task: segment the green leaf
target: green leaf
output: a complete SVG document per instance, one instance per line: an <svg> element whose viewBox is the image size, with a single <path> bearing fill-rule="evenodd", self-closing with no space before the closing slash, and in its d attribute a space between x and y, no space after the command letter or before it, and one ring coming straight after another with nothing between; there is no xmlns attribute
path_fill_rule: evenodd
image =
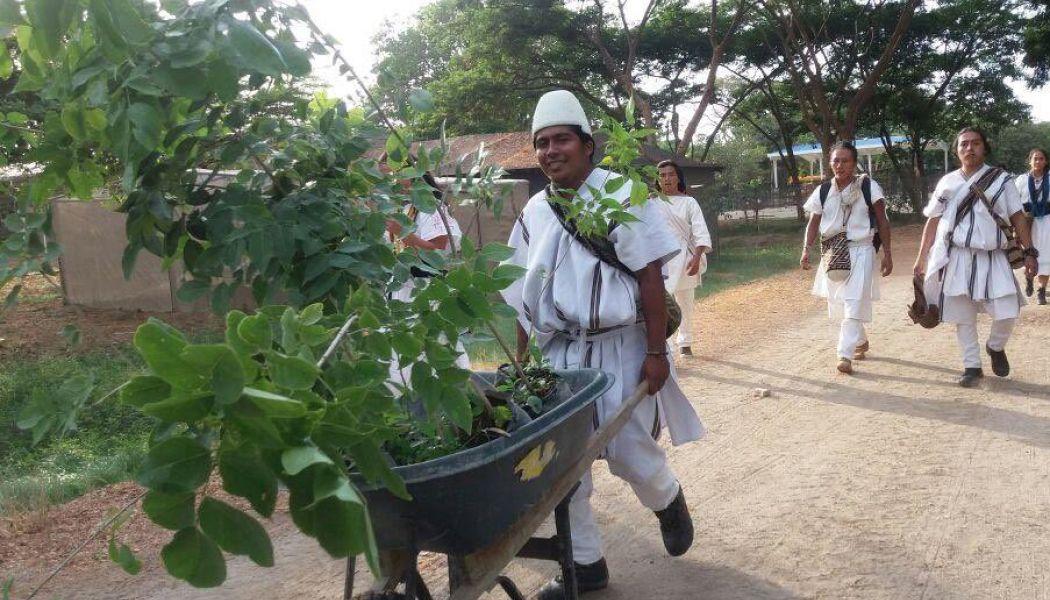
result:
<svg viewBox="0 0 1050 600"><path fill-rule="evenodd" d="M210 411L213 403L213 395L206 393L196 393L176 392L172 396L164 400L143 406L140 410L144 413L165 422L177 422L192 423L204 419Z"/></svg>
<svg viewBox="0 0 1050 600"><path fill-rule="evenodd" d="M28 116L22 113L18 112L8 112L6 115L7 122L14 125L24 125L29 122Z"/></svg>
<svg viewBox="0 0 1050 600"><path fill-rule="evenodd" d="M269 350L272 345L272 330L269 320L263 315L254 315L241 320L237 327L238 336L246 343L253 347L254 350Z"/></svg>
<svg viewBox="0 0 1050 600"><path fill-rule="evenodd" d="M306 326L313 325L320 321L323 316L323 305L320 303L314 303L304 308L299 315L299 321L301 324Z"/></svg>
<svg viewBox="0 0 1050 600"><path fill-rule="evenodd" d="M222 344L187 345L179 356L188 364L192 365L205 377L210 377L211 388L214 393L216 402L223 405L234 403L240 398L246 379L241 363L236 354L229 346Z"/></svg>
<svg viewBox="0 0 1050 600"><path fill-rule="evenodd" d="M295 418L304 415L306 411L305 405L300 401L277 394L249 387L244 387L243 394L265 413L274 418Z"/></svg>
<svg viewBox="0 0 1050 600"><path fill-rule="evenodd" d="M61 110L61 121L66 132L76 140L82 140L88 137L87 129L84 120L83 107L76 104L68 104Z"/></svg>
<svg viewBox="0 0 1050 600"><path fill-rule="evenodd" d="M68 345L72 347L79 345L81 338L81 330L74 324L65 325L61 331L62 336L66 339Z"/></svg>
<svg viewBox="0 0 1050 600"><path fill-rule="evenodd" d="M0 79L6 79L10 77L13 71L14 64L9 53L5 47L0 50ZM7 120L11 123L10 119Z"/></svg>
<svg viewBox="0 0 1050 600"><path fill-rule="evenodd" d="M123 38L132 45L142 45L147 43L153 38L154 32L143 18L135 6L128 0L105 0L111 15Z"/></svg>
<svg viewBox="0 0 1050 600"><path fill-rule="evenodd" d="M409 104L417 111L421 113L428 113L435 110L435 102L433 97L427 89L417 88L410 93L408 99Z"/></svg>
<svg viewBox="0 0 1050 600"><path fill-rule="evenodd" d="M423 350L423 343L414 336L409 333L399 331L392 333L390 341L393 348L402 358L414 360L419 357Z"/></svg>
<svg viewBox="0 0 1050 600"><path fill-rule="evenodd" d="M167 529L176 531L193 526L195 518L194 504L195 500L195 494L191 492L177 493L171 494L155 491L149 491L143 500L142 507L147 516L156 524Z"/></svg>
<svg viewBox="0 0 1050 600"><path fill-rule="evenodd" d="M472 407L469 399L461 389L451 386L444 386L441 393L440 403L444 411L451 421L461 429L468 433L471 431L472 419Z"/></svg>
<svg viewBox="0 0 1050 600"><path fill-rule="evenodd" d="M201 530L219 545L224 550L233 554L249 556L257 565L266 567L273 566L273 550L270 538L263 527L254 519L243 512L225 503L210 497L204 497L198 510L198 516Z"/></svg>
<svg viewBox="0 0 1050 600"><path fill-rule="evenodd" d="M403 479L396 473L391 468L378 445L373 440L366 440L360 443L352 445L348 450L354 461L354 465L369 482L380 482L384 485L394 494L403 499L412 500Z"/></svg>
<svg viewBox="0 0 1050 600"><path fill-rule="evenodd" d="M186 581L195 587L204 588L220 586L226 578L226 569L225 560L219 547L207 536L194 527L188 527L177 532L171 542L164 547L161 554L165 566L169 573L175 577Z"/></svg>
<svg viewBox="0 0 1050 600"><path fill-rule="evenodd" d="M199 279L192 279L182 283L175 297L180 301L186 303L193 303L210 290L210 281Z"/></svg>
<svg viewBox="0 0 1050 600"><path fill-rule="evenodd" d="M284 388L295 390L303 390L312 388L321 372L315 364L298 357L284 355L276 352L268 352L267 361L272 381L277 385Z"/></svg>
<svg viewBox="0 0 1050 600"><path fill-rule="evenodd" d="M39 50L48 54L45 58L49 58L57 52L61 45L63 37L72 21L77 15L78 6L76 0L26 0L25 4L27 16L35 31L34 39L42 43Z"/></svg>
<svg viewBox="0 0 1050 600"><path fill-rule="evenodd" d="M167 399L171 394L172 388L167 382L157 376L136 376L131 379L120 392L120 399L122 403L140 408L148 404L159 402Z"/></svg>
<svg viewBox="0 0 1050 600"><path fill-rule="evenodd" d="M152 106L145 103L139 102L128 106L127 114L131 124L131 132L134 138L148 150L153 151L159 147L163 139L163 120L159 112Z"/></svg>
<svg viewBox="0 0 1050 600"><path fill-rule="evenodd" d="M250 451L244 447L231 447L223 446L219 453L219 469L222 476L224 489L230 494L246 498L254 510L265 517L272 516L276 504L278 492L278 479L270 468L262 459L257 452Z"/></svg>
<svg viewBox="0 0 1050 600"><path fill-rule="evenodd" d="M66 379L57 390L53 391L43 388L34 389L30 401L19 412L15 422L16 426L24 430L32 430L33 444L37 444L51 431L60 436L76 429L77 416L94 389L94 376L81 374Z"/></svg>
<svg viewBox="0 0 1050 600"><path fill-rule="evenodd" d="M370 530L364 506L355 503L343 501L333 496L319 502L309 513L314 533L320 545L333 557L339 558L363 552L369 545Z"/></svg>
<svg viewBox="0 0 1050 600"><path fill-rule="evenodd" d="M115 539L111 537L109 541L108 550L109 559L117 563L126 572L132 575L137 575L141 570L142 564L135 556L131 549L125 544L121 543L118 545Z"/></svg>
<svg viewBox="0 0 1050 600"><path fill-rule="evenodd" d="M265 75L279 76L289 69L277 47L267 37L248 22L231 18L226 20L229 27L229 39L234 50L240 59L249 69Z"/></svg>
<svg viewBox="0 0 1050 600"><path fill-rule="evenodd" d="M181 333L161 321L151 317L147 322L139 327L134 337L134 344L154 374L160 377L178 389L195 389L201 386L206 380L196 367L182 359L181 354L187 343Z"/></svg>
<svg viewBox="0 0 1050 600"><path fill-rule="evenodd" d="M148 489L169 493L192 492L205 483L212 469L212 461L209 451L195 439L184 435L169 438L151 447L144 462L137 475L137 481Z"/></svg>
<svg viewBox="0 0 1050 600"><path fill-rule="evenodd" d="M332 464L332 460L316 446L300 446L302 447L291 448L283 452L281 456L282 465L286 473L290 475L296 475L308 467L315 464Z"/></svg>

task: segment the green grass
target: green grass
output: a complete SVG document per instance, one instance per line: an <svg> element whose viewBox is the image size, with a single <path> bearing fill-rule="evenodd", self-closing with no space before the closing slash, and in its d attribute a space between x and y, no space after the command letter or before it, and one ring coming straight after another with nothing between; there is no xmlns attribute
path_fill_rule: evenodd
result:
<svg viewBox="0 0 1050 600"><path fill-rule="evenodd" d="M143 363L129 346L120 349L77 356L48 357L24 361L9 359L0 369L0 456L5 457L0 467L0 514L30 509L44 501L55 503L66 501L97 487L129 478L141 459L151 423L150 418L112 399L82 413L77 430L63 438L43 440L39 445L33 446L31 436L17 428L15 421L19 411L29 400L34 390L55 390L66 378L83 373L93 374L97 380L96 398L119 385L133 374L142 370Z"/></svg>
<svg viewBox="0 0 1050 600"><path fill-rule="evenodd" d="M720 243L717 254L709 256L708 269L702 279L702 285L697 291L697 298L702 298L729 288L778 274L797 267L801 248L803 224L794 219L771 219L757 222L739 222L723 226L720 230Z"/></svg>
<svg viewBox="0 0 1050 600"><path fill-rule="evenodd" d="M722 225L720 231L720 244L718 253L709 257L709 267L703 278L703 285L697 291L697 298L701 298L735 286L778 274L797 267L804 225L795 219L764 219L757 222L738 221ZM473 363L503 363L507 360L496 341L483 339L466 343L468 355ZM507 319L496 323L496 329L513 350L517 341L513 320Z"/></svg>

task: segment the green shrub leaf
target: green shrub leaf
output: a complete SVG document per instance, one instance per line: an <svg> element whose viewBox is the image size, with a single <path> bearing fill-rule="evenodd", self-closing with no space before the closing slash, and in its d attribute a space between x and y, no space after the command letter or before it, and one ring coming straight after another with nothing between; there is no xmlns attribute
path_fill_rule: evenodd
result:
<svg viewBox="0 0 1050 600"><path fill-rule="evenodd" d="M212 461L208 449L192 438L184 435L170 438L155 445L151 448L137 476L137 482L150 489L167 493L192 492L205 483L212 469Z"/></svg>
<svg viewBox="0 0 1050 600"><path fill-rule="evenodd" d="M195 517L194 503L195 497L194 493L188 492L170 494L156 491L149 491L145 497L142 504L143 510L151 521L164 528L177 531L193 525Z"/></svg>
<svg viewBox="0 0 1050 600"><path fill-rule="evenodd" d="M165 566L169 573L175 577L186 581L195 587L204 588L220 586L226 578L226 567L225 560L218 545L210 538L194 527L188 527L177 532L171 542L164 547L161 554Z"/></svg>
<svg viewBox="0 0 1050 600"><path fill-rule="evenodd" d="M224 550L233 554L249 556L257 565L268 567L274 564L271 540L265 530L257 521L238 509L211 497L204 497L198 510L198 514L201 530L213 540Z"/></svg>

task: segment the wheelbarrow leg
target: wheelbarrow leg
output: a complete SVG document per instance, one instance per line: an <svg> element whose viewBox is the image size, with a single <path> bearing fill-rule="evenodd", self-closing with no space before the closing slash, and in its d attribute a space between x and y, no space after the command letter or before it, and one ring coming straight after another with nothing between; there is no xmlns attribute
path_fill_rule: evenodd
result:
<svg viewBox="0 0 1050 600"><path fill-rule="evenodd" d="M578 593L574 559L573 560L571 529L569 517L569 505L576 488L557 505L554 511L556 532L555 541L558 553L557 559L561 567L565 593L567 600L578 600Z"/></svg>
<svg viewBox="0 0 1050 600"><path fill-rule="evenodd" d="M497 578L497 582L501 587L507 596L512 600L525 600L524 596L509 577L501 575Z"/></svg>
<svg viewBox="0 0 1050 600"><path fill-rule="evenodd" d="M356 562L354 554L347 558L346 571L344 583L344 591L343 600L351 600L353 594Z"/></svg>

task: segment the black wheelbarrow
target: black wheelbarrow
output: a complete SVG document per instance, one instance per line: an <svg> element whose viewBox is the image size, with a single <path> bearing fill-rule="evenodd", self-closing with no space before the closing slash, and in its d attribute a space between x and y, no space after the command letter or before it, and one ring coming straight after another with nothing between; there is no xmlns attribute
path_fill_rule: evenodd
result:
<svg viewBox="0 0 1050 600"><path fill-rule="evenodd" d="M612 385L608 374L591 369L557 373L569 383L571 396L532 422L504 438L442 458L394 469L404 480L413 500L404 501L383 488L362 486L380 553L382 575L373 585L372 592L389 592L404 584L403 598L429 600L431 596L417 569L417 560L420 550L448 555L450 599L475 599L498 583L515 600L523 597L512 582L499 574L514 557L558 561L568 588L575 597L575 580L567 506L576 484L611 438L623 427L634 408L645 396L643 383L623 405L615 417L596 429L595 400ZM548 539L531 536L553 510L555 514L556 535ZM349 600L353 595L354 561L352 557L348 562L344 598Z"/></svg>

